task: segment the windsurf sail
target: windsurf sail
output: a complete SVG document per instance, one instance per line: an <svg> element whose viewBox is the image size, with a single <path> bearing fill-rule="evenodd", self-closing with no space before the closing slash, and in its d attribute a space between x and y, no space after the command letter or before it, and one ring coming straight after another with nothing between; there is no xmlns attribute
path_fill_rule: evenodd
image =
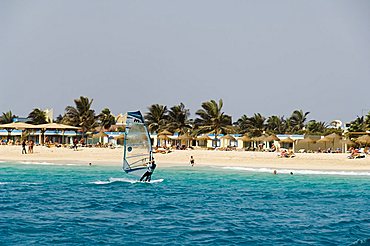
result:
<svg viewBox="0 0 370 246"><path fill-rule="evenodd" d="M146 172L148 163L153 160L152 146L149 133L145 124L144 119L140 111L134 112L129 112L125 115L126 119L126 123L124 143L124 147L123 168L125 172L140 177Z"/></svg>

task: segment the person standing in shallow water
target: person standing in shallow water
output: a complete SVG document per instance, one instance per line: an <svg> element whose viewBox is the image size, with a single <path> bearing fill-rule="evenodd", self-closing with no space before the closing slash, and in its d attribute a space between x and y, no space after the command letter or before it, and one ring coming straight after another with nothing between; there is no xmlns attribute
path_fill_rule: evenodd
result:
<svg viewBox="0 0 370 246"><path fill-rule="evenodd" d="M195 162L194 158L193 157L192 155L190 158L190 162L191 166L194 166Z"/></svg>
<svg viewBox="0 0 370 246"><path fill-rule="evenodd" d="M22 144L22 154L27 154L26 149L26 145L27 145L25 140L23 140L21 146Z"/></svg>

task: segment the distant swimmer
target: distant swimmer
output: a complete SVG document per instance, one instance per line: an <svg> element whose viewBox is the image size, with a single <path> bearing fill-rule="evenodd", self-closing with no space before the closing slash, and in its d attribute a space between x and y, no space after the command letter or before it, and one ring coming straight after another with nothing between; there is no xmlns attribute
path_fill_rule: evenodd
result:
<svg viewBox="0 0 370 246"><path fill-rule="evenodd" d="M91 164L93 163L89 163L89 166L93 165Z"/></svg>
<svg viewBox="0 0 370 246"><path fill-rule="evenodd" d="M274 174L275 174L276 176L277 172L275 169L273 173Z"/></svg>
<svg viewBox="0 0 370 246"><path fill-rule="evenodd" d="M147 170L140 179L140 181L143 181L150 182L151 178L152 175L156 167L156 165L154 159L148 163L148 167Z"/></svg>
<svg viewBox="0 0 370 246"><path fill-rule="evenodd" d="M293 172L290 172L290 175L293 175Z"/></svg>
<svg viewBox="0 0 370 246"><path fill-rule="evenodd" d="M190 158L190 162L191 166L194 166L195 162L194 158L193 157L192 155Z"/></svg>

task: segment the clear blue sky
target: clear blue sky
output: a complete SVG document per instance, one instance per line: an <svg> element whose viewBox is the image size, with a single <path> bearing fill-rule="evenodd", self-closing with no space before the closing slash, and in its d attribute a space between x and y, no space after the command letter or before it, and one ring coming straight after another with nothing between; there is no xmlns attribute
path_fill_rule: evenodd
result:
<svg viewBox="0 0 370 246"><path fill-rule="evenodd" d="M244 114L251 115L256 112L269 116L273 114L289 116L294 109L302 109L311 113L309 118L328 122L333 119L350 120L370 109L370 1L312 0L250 1L246 0L156 1L106 1L98 0L30 1L0 0L0 112L12 110L16 115L25 116L35 107L54 108L55 115L64 113L64 108L81 95L94 99L93 108L99 113L103 107L109 107L114 114L137 109L146 111L148 106L155 103L171 106L183 102L194 113L204 101L222 98L224 102L224 111L233 116L234 121Z"/></svg>

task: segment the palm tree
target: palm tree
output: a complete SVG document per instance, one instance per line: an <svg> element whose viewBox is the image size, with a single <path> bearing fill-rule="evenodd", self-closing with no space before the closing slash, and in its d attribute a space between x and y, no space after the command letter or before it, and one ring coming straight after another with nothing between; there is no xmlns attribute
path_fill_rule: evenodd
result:
<svg viewBox="0 0 370 246"><path fill-rule="evenodd" d="M99 122L100 120L99 124L101 128L108 129L113 125L115 124L115 118L111 113L111 112L108 108L104 108L100 114L98 116Z"/></svg>
<svg viewBox="0 0 370 246"><path fill-rule="evenodd" d="M199 117L195 119L195 124L198 133L215 133L215 141L217 141L217 136L220 134L225 134L231 131L232 125L232 120L231 116L227 115L222 111L223 103L222 99L220 99L218 104L213 100L201 103L202 108L195 112Z"/></svg>
<svg viewBox="0 0 370 246"><path fill-rule="evenodd" d="M190 114L190 110L185 108L185 105L182 103L178 104L180 105L176 105L170 108L168 112L168 123L167 127L170 132L179 132L180 134L184 134L186 133L192 128L191 121L189 118Z"/></svg>
<svg viewBox="0 0 370 246"><path fill-rule="evenodd" d="M92 106L93 99L89 100L89 98L81 96L80 97L80 98L74 100L76 107L71 106L67 106L65 110L66 111L63 117L63 123L66 124L81 127L82 131L83 134L88 131L92 130L96 125L95 118L95 111L91 109L91 104Z"/></svg>
<svg viewBox="0 0 370 246"><path fill-rule="evenodd" d="M47 123L46 118L46 113L43 111L37 108L35 108L29 113L28 118L30 119L29 122L33 124L40 125L38 124L43 124Z"/></svg>
<svg viewBox="0 0 370 246"><path fill-rule="evenodd" d="M150 111L145 114L145 119L147 123L148 127L148 129L151 133L158 132L163 129L164 129L167 119L167 112L168 114L167 106L165 106L157 104L154 104L147 108Z"/></svg>
<svg viewBox="0 0 370 246"><path fill-rule="evenodd" d="M1 117L0 120L1 118L1 123L3 124L12 123L14 118L17 116L13 115L13 114L10 110L7 112L3 112Z"/></svg>
<svg viewBox="0 0 370 246"><path fill-rule="evenodd" d="M11 111L10 109L8 112L3 112L1 117L0 118L0 123L4 124L11 123L12 123L14 118L16 117ZM9 141L11 137L11 133L12 129L7 129L8 134L7 139L7 141Z"/></svg>
<svg viewBox="0 0 370 246"><path fill-rule="evenodd" d="M354 121L350 122L350 126L348 130L350 132L362 132L366 131L366 126L365 121L363 116L361 117L357 116L357 117Z"/></svg>
<svg viewBox="0 0 370 246"><path fill-rule="evenodd" d="M305 122L307 119L307 115L311 112L304 112L301 110L295 110L292 114L290 118L291 125L293 133L301 130L304 128Z"/></svg>
<svg viewBox="0 0 370 246"><path fill-rule="evenodd" d="M54 121L56 123L62 123L63 119L63 117L60 113Z"/></svg>
<svg viewBox="0 0 370 246"><path fill-rule="evenodd" d="M251 132L251 136L259 136L265 131L266 127L265 123L266 119L266 118L259 113L255 113L253 116L248 119L248 130Z"/></svg>
<svg viewBox="0 0 370 246"><path fill-rule="evenodd" d="M307 133L312 134L324 134L327 128L327 124L324 122L313 120L312 120L308 122L306 126Z"/></svg>
<svg viewBox="0 0 370 246"><path fill-rule="evenodd" d="M275 134L284 133L286 132L286 122L284 118L285 117L281 117L273 115L274 116L271 116L267 119L266 130L270 131Z"/></svg>

